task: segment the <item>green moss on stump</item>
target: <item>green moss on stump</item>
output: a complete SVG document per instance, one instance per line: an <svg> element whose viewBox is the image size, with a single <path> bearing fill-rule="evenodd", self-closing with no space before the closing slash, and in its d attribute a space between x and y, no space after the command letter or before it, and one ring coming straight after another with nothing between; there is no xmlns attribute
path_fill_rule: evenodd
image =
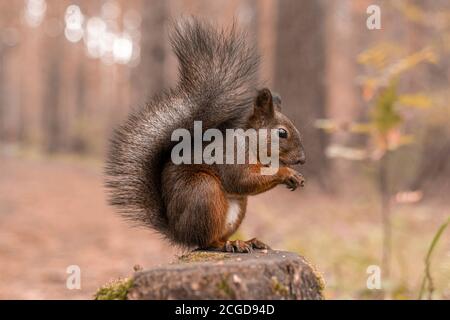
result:
<svg viewBox="0 0 450 320"><path fill-rule="evenodd" d="M322 294L326 286L326 284L325 280L323 276L313 264L308 261L304 260L304 261L311 269L313 273L317 280L319 287L319 292Z"/></svg>
<svg viewBox="0 0 450 320"><path fill-rule="evenodd" d="M178 262L183 262L188 263L195 262L216 261L220 261L229 258L226 254L218 252L213 252L195 251L190 252L190 253L183 255L178 258Z"/></svg>
<svg viewBox="0 0 450 320"><path fill-rule="evenodd" d="M289 288L279 281L277 277L273 276L271 279L273 292L279 295L284 297L288 296L290 292Z"/></svg>
<svg viewBox="0 0 450 320"><path fill-rule="evenodd" d="M235 293L228 283L227 278L226 280L225 278L221 280L218 285L218 290L224 295L229 298L235 298Z"/></svg>
<svg viewBox="0 0 450 320"><path fill-rule="evenodd" d="M94 300L126 300L129 289L133 286L133 282L132 278L127 278L121 279L114 280L106 284L98 289L94 296Z"/></svg>

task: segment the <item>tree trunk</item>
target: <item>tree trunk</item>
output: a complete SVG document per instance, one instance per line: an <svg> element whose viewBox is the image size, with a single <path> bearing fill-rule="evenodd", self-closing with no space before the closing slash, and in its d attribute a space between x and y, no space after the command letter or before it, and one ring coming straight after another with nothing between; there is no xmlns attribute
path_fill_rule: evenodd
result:
<svg viewBox="0 0 450 320"><path fill-rule="evenodd" d="M277 39L276 50L277 50L275 68L275 85L282 98L282 105L286 113L296 124L303 136L307 159L305 171L309 176L315 176L323 182L324 172L326 168L326 160L324 154L326 139L325 134L315 128L314 123L316 119L325 117L326 94L325 85L325 23L323 19L322 1L309 1L285 0L279 2L278 7Z"/></svg>
<svg viewBox="0 0 450 320"><path fill-rule="evenodd" d="M167 33L165 29L165 23L167 12L166 8L167 4L165 0L154 0L150 2L142 1L142 34L140 59L141 59L139 66L133 69L132 80L135 91L134 101L131 103L134 105L149 101L153 95L162 91L165 86L165 79L164 64L166 57L165 45L167 41Z"/></svg>

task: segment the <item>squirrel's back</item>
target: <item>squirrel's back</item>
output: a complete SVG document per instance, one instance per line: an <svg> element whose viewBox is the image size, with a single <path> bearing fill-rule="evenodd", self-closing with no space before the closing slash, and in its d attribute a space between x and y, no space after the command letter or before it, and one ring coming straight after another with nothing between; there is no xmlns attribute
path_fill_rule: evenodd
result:
<svg viewBox="0 0 450 320"><path fill-rule="evenodd" d="M165 162L170 161L171 137L173 130L180 128L192 130L194 121L202 121L202 129L215 128L228 128L243 127L252 113L252 104L257 85L257 71L259 58L254 48L247 45L244 35L236 30L234 26L227 30L218 30L209 24L195 19L189 19L176 24L170 36L172 47L179 61L179 82L175 88L159 95L144 107L131 113L125 123L114 132L106 164L106 186L109 191L109 200L129 221L149 226L170 239L170 233L167 229L167 220L161 193L161 173Z"/></svg>

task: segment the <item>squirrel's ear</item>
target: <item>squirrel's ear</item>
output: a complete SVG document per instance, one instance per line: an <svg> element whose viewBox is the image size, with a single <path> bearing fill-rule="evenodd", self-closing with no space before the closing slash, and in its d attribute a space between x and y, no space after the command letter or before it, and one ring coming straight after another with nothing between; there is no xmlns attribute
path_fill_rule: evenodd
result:
<svg viewBox="0 0 450 320"><path fill-rule="evenodd" d="M257 98L256 96L255 103L255 111L262 114L267 117L268 116L272 117L274 115L274 111L273 100L272 94L269 89L265 88L263 89L258 91Z"/></svg>
<svg viewBox="0 0 450 320"><path fill-rule="evenodd" d="M281 111L281 106L282 100L281 102L281 97L278 93L272 92L273 103L277 111Z"/></svg>

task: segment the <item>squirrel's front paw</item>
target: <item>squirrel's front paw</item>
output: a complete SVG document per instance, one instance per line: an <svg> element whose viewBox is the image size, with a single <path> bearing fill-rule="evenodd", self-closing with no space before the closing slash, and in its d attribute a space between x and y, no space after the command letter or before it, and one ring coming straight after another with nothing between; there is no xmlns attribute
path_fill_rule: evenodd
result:
<svg viewBox="0 0 450 320"><path fill-rule="evenodd" d="M305 183L305 179L302 174L292 169L289 169L289 174L285 176L282 183L286 185L288 189L292 191L296 190L298 186L303 187L304 187Z"/></svg>

